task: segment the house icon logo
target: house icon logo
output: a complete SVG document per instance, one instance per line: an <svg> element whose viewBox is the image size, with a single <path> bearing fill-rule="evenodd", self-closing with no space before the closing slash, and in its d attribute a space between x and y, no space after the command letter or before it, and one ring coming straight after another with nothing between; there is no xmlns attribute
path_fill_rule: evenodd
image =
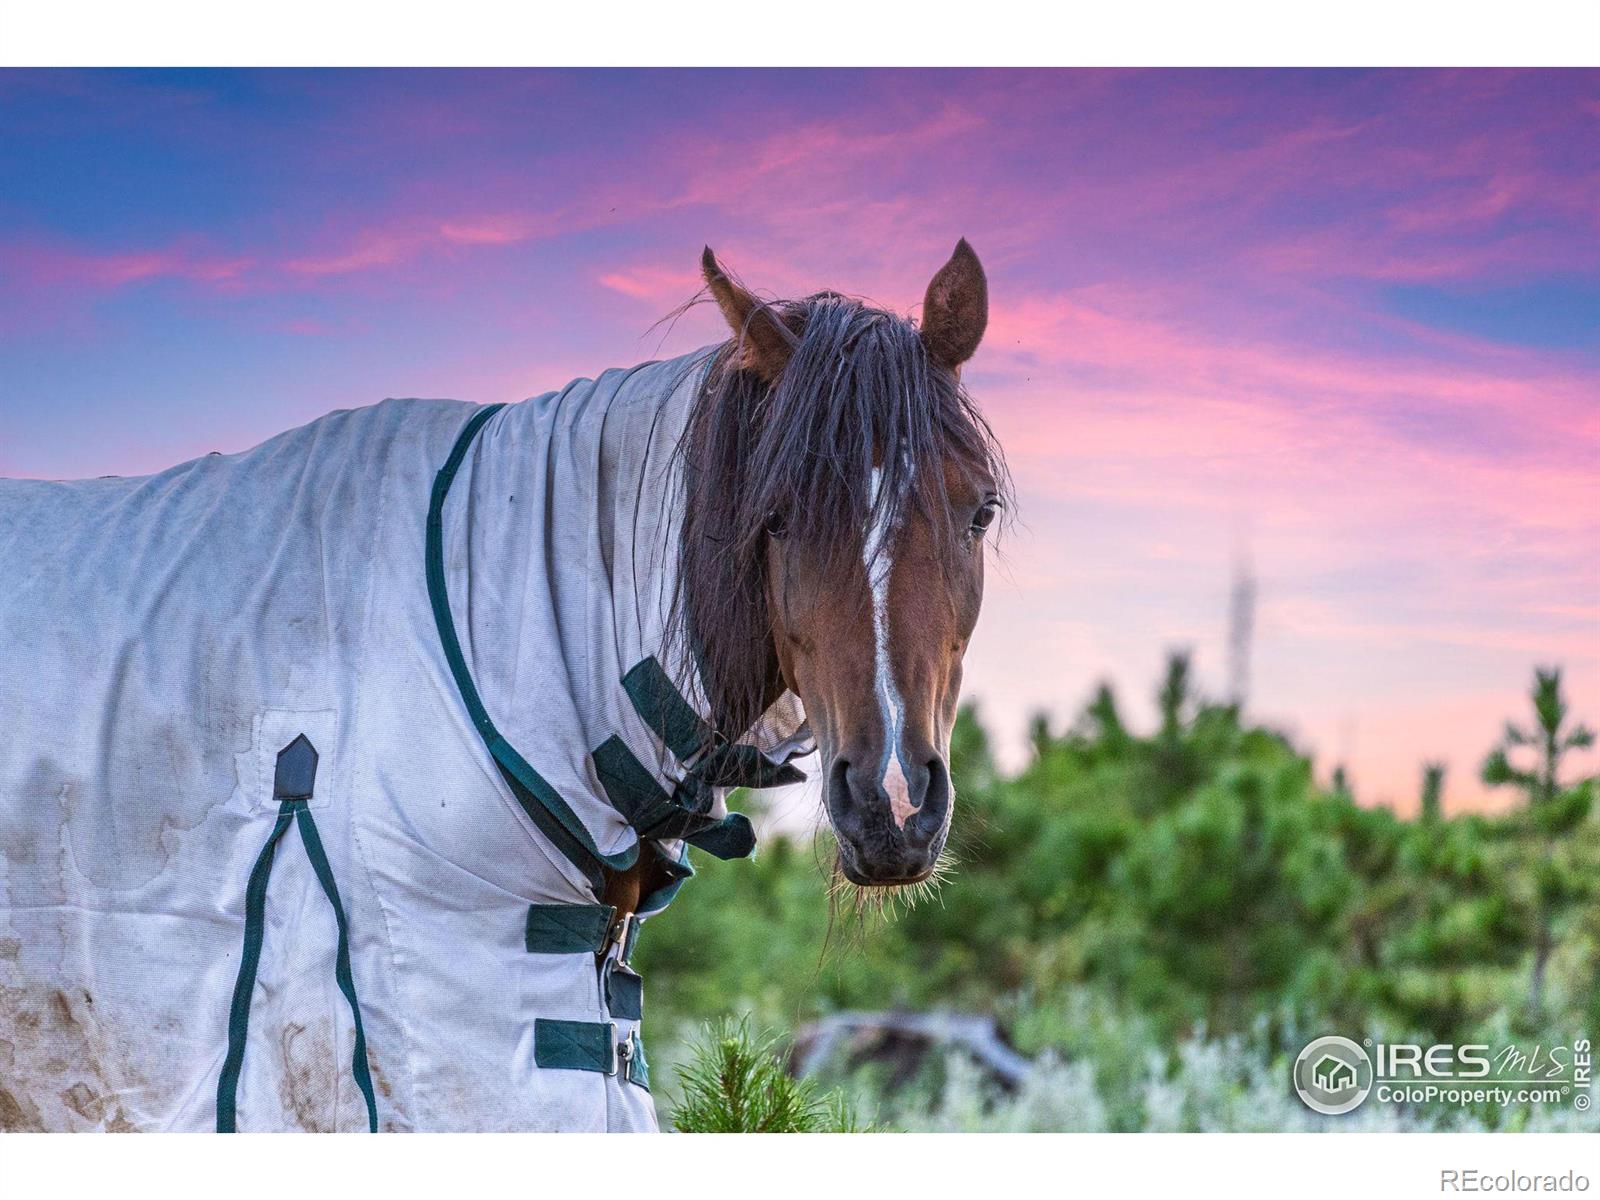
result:
<svg viewBox="0 0 1600 1200"><path fill-rule="evenodd" d="M1342 1115L1358 1107L1371 1091L1374 1079L1372 1063L1364 1048L1352 1040L1339 1036L1326 1036L1315 1039L1300 1052L1293 1066L1293 1082L1300 1099L1313 1111L1326 1115Z"/></svg>
<svg viewBox="0 0 1600 1200"><path fill-rule="evenodd" d="M1353 1066L1331 1054L1325 1054L1312 1068L1312 1079L1322 1089L1329 1092L1341 1092L1356 1084L1356 1072Z"/></svg>

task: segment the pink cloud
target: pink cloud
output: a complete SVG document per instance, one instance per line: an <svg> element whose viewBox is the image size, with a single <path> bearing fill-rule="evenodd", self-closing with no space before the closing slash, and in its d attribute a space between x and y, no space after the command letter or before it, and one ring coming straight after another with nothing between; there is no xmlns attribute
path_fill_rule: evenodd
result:
<svg viewBox="0 0 1600 1200"><path fill-rule="evenodd" d="M513 244L534 236L532 225L524 217L512 216L499 216L447 222L440 225L439 232L444 240L463 244L496 246Z"/></svg>
<svg viewBox="0 0 1600 1200"><path fill-rule="evenodd" d="M556 228L549 218L532 214L466 218L429 223L410 217L357 230L340 249L291 251L279 258L259 253L228 255L200 250L183 241L170 248L109 253L98 253L68 246L12 246L3 255L37 284L114 289L151 279L170 278L210 286L227 285L232 291L267 290L292 282L343 276L402 266L428 253L455 246L493 249L540 237Z"/></svg>
<svg viewBox="0 0 1600 1200"><path fill-rule="evenodd" d="M367 233L359 236L355 243L346 250L324 255L314 255L290 259L283 264L286 270L293 273L318 277L343 275L393 265L412 254L425 239L418 236L395 233Z"/></svg>
<svg viewBox="0 0 1600 1200"><path fill-rule="evenodd" d="M0 248L0 258L11 272L37 286L115 288L154 279L175 279L210 285L240 282L256 265L252 257L218 255L183 242L158 250L100 253L64 245L27 243Z"/></svg>
<svg viewBox="0 0 1600 1200"><path fill-rule="evenodd" d="M658 304L688 297L700 288L702 281L698 274L687 271L678 271L657 267L637 267L601 274L596 281L602 286L635 299L647 300Z"/></svg>
<svg viewBox="0 0 1600 1200"><path fill-rule="evenodd" d="M1234 403L1248 397L1256 417L1286 406L1300 412L1322 397L1365 406L1380 415L1399 404L1434 406L1459 418L1472 411L1501 415L1547 428L1553 435L1593 437L1600 429L1592 398L1600 391L1600 377L1594 371L1553 365L1547 356L1459 340L1455 362L1396 355L1344 354L1303 344L1281 345L1248 328L1230 339L1149 314L1152 306L1139 291L1090 288L1067 294L1029 295L996 302L978 368L1012 380L1043 368L1095 368L1107 387L1154 386ZM1251 436L1246 429L1229 428L1229 437Z"/></svg>
<svg viewBox="0 0 1600 1200"><path fill-rule="evenodd" d="M949 102L931 115L915 123L890 122L871 130L837 121L813 122L747 138L721 139L710 148L702 137L694 139L686 160L694 165L674 200L678 204L706 204L735 209L752 199L791 208L795 201L785 199L797 182L805 195L814 194L823 181L837 181L862 168L881 171L890 165L926 155L935 148L981 130L988 123L979 113Z"/></svg>

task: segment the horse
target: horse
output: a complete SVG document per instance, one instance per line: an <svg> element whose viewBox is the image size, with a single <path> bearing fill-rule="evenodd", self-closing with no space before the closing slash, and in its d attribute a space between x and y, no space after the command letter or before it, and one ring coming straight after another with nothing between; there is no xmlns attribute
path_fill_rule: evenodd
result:
<svg viewBox="0 0 1600 1200"><path fill-rule="evenodd" d="M727 795L802 780L797 761L816 751L842 879L863 890L913 886L937 870L955 810L947 757L965 653L982 601L985 538L1010 493L1000 448L960 379L987 326L987 278L965 239L928 284L920 323L835 292L764 302L704 250L704 286L729 326L728 340L676 359L611 370L512 406L404 399L330 414L237 455L211 455L138 479L0 482L0 917L0 1129L647 1130L657 1127L641 1030L643 986L630 961L639 933L693 873L688 848L730 859L752 852L755 830Z"/></svg>

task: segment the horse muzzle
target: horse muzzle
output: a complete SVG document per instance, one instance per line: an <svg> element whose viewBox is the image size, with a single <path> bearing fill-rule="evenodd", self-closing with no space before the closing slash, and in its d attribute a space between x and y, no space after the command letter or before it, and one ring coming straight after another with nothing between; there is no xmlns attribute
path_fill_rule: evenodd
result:
<svg viewBox="0 0 1600 1200"><path fill-rule="evenodd" d="M868 767L862 760L837 755L830 766L826 790L826 807L838 839L840 867L847 880L860 886L889 886L915 883L931 875L945 844L950 822L951 789L948 771L941 756L931 754L908 770L875 771L882 758L874 754Z"/></svg>

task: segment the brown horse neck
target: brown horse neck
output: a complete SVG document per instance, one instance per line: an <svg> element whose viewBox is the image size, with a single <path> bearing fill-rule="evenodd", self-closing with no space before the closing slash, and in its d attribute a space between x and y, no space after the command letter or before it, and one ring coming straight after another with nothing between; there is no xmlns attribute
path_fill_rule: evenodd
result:
<svg viewBox="0 0 1600 1200"><path fill-rule="evenodd" d="M615 907L619 917L637 912L642 899L670 883L671 879L661 855L642 848L638 859L633 866L623 870L605 869L605 885L601 897L602 903Z"/></svg>

